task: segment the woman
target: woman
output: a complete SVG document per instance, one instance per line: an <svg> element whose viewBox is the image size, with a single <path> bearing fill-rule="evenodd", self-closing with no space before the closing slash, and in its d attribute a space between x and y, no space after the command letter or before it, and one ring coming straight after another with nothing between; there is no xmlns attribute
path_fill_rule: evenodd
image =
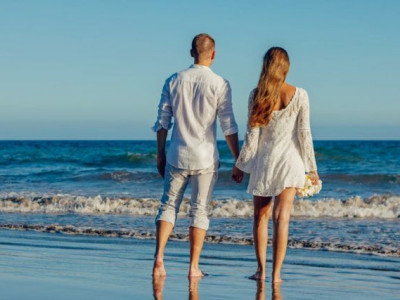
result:
<svg viewBox="0 0 400 300"><path fill-rule="evenodd" d="M272 281L276 283L281 282L280 272L286 252L287 245L290 213L296 193L296 188L304 187L306 171L311 176L313 184L317 184L319 179L315 159L309 119L309 102L307 92L303 89L295 87L285 82L286 76L289 70L289 58L287 53L283 48L273 47L265 54L262 69L257 88L250 93L248 126L243 145L240 155L232 172L232 176L235 181L241 182L244 172L250 173L248 192L254 195L254 219L253 230L255 250L258 266L256 273L250 279L265 280L265 273L266 255L268 236L268 219L273 209L273 262Z"/></svg>

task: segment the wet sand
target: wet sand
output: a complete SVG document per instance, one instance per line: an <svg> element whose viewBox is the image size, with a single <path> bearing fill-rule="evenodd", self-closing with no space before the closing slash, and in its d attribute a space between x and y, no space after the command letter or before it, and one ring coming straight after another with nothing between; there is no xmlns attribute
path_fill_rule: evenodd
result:
<svg viewBox="0 0 400 300"><path fill-rule="evenodd" d="M399 299L400 273L400 258L348 253L341 253L317 250L289 249L282 276L285 281L273 291L269 277L263 285L246 278L254 271L256 266L252 246L244 245L214 244L206 244L201 261L201 268L210 275L201 280L189 282L187 278L188 256L188 243L170 241L167 247L166 256L167 279L155 282L156 292L163 295L163 299ZM153 299L153 281L151 276L152 260L155 241L130 238L123 238L84 236L0 229L0 299L7 299ZM268 256L268 266L272 265L270 250Z"/></svg>

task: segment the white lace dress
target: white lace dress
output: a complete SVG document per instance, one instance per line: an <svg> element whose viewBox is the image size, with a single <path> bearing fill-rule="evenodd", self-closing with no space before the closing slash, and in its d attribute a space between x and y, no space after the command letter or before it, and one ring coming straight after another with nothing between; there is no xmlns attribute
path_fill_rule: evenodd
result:
<svg viewBox="0 0 400 300"><path fill-rule="evenodd" d="M248 126L241 151L237 161L236 166L243 171L250 174L250 178L247 192L257 196L275 196L280 194L285 188L290 187L303 188L305 181L305 173L312 171L317 170L311 133L310 129L309 106L308 94L304 89L296 88L295 94L288 105L284 109L272 112L272 117L269 123L264 127L251 128ZM249 102L249 112L251 111L251 107L254 94L254 90L250 93Z"/></svg>

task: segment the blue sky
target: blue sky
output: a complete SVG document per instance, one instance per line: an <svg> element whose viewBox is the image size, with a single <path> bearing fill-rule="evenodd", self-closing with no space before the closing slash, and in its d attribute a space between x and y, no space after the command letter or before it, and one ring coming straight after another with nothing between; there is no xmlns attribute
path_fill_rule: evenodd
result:
<svg viewBox="0 0 400 300"><path fill-rule="evenodd" d="M163 81L172 73L187 67L192 63L189 53L191 40L196 33L207 32L215 37L217 45L217 54L213 70L230 81L233 91L234 110L243 136L247 111L246 105L248 94L257 82L263 55L268 48L276 45L286 48L291 58L291 69L287 82L307 89L310 95L313 133L315 139L400 139L400 100L398 84L400 77L400 1L313 1L309 0L279 1L135 1L121 0L107 1L1 0L0 8L0 139L155 139L150 129L154 121Z"/></svg>

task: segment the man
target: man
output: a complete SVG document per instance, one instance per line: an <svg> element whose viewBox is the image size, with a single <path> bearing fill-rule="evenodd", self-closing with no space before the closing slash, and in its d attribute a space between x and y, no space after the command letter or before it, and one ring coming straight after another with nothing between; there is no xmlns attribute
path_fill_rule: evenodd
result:
<svg viewBox="0 0 400 300"><path fill-rule="evenodd" d="M153 276L157 277L166 275L163 262L165 246L174 226L177 215L187 185L190 179L192 192L191 199L189 240L190 238L190 260L189 277L201 277L205 275L199 268L199 260L206 232L209 226L208 211L208 205L217 176L219 164L219 156L216 141L216 116L220 118L220 124L232 154L236 160L239 154L237 127L233 113L231 98L231 89L228 81L217 75L210 69L215 57L215 41L209 34L198 34L192 41L191 55L194 59L194 64L187 69L174 74L167 79L163 88L159 107L157 121L153 128L157 135L158 150L157 161L158 172L164 179L164 191L161 201L161 206L156 218L157 232L157 238ZM168 131L172 126L171 120L173 116L175 122L167 155L165 153L165 144Z"/></svg>

